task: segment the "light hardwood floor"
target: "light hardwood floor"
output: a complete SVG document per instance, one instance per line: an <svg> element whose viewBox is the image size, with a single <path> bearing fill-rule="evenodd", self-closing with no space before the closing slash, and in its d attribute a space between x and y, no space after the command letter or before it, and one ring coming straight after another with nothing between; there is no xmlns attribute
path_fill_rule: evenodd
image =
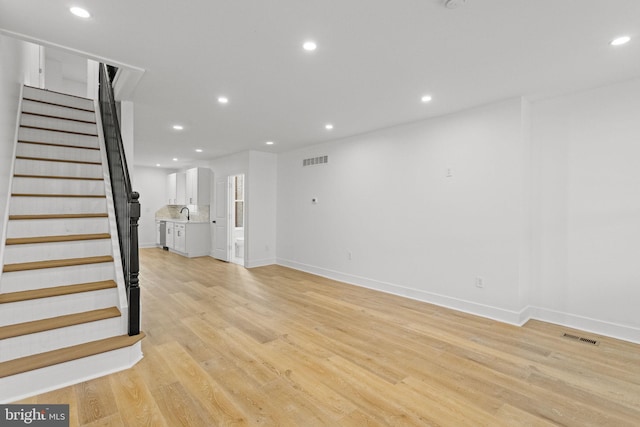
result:
<svg viewBox="0 0 640 427"><path fill-rule="evenodd" d="M204 257L188 259L156 249L140 250L145 358L130 370L30 398L25 403L70 403L71 426L220 426L224 425L353 426L413 425L418 426L640 426L640 346L604 337L597 346L561 337L566 332L589 337L594 335L536 321L520 328L411 300L343 284L274 265L250 270Z"/></svg>

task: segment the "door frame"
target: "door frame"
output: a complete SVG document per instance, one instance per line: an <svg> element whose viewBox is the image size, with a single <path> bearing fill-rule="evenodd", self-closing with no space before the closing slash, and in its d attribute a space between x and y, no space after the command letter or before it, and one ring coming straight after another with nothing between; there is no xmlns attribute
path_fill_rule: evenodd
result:
<svg viewBox="0 0 640 427"><path fill-rule="evenodd" d="M245 267L246 253L246 191L246 178L244 172L228 176L229 183L228 190L228 207L229 217L228 233L229 261ZM235 178L240 176L242 177L243 189L243 230L242 232L244 241L242 258L242 262L237 262L235 255L235 248L234 244L236 239L236 231L235 222L237 213L235 207Z"/></svg>

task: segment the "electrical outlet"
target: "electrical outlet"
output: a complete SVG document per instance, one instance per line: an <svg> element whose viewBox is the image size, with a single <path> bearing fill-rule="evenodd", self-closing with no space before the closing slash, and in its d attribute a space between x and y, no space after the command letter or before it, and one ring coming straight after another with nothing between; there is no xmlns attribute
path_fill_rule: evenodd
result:
<svg viewBox="0 0 640 427"><path fill-rule="evenodd" d="M484 288L484 283L483 278L479 277L476 277L475 282L475 286L478 288Z"/></svg>
<svg viewBox="0 0 640 427"><path fill-rule="evenodd" d="M351 251L347 251L347 257L350 262L352 259L352 253Z"/></svg>

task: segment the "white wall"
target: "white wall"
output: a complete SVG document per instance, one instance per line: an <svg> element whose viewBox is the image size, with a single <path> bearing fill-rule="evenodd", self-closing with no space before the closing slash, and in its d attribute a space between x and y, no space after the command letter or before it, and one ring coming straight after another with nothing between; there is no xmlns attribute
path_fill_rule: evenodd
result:
<svg viewBox="0 0 640 427"><path fill-rule="evenodd" d="M640 79L528 104L515 99L422 122L387 129L285 153L278 156L277 262L283 265L513 323L536 318L640 343L640 317L638 311L640 272L640 169L637 165L640 154ZM302 159L328 154L329 164L302 167ZM482 277L485 288L474 287L476 277Z"/></svg>
<svg viewBox="0 0 640 427"><path fill-rule="evenodd" d="M66 93L82 97L87 97L87 61L86 59L72 53L68 53L54 48L45 48L45 87L50 90Z"/></svg>
<svg viewBox="0 0 640 427"><path fill-rule="evenodd" d="M134 169L135 160L134 157L134 140L135 142L134 133L134 103L130 101L121 101L119 112L120 128L124 151L129 173L131 176Z"/></svg>
<svg viewBox="0 0 640 427"><path fill-rule="evenodd" d="M24 78L28 71L27 44L23 42L4 36L0 35L0 156L0 214L4 225L8 200L11 169L16 132L17 116L21 86ZM4 226L0 226L0 238L4 243ZM0 251L0 262L3 256ZM1 247L5 246L2 242Z"/></svg>
<svg viewBox="0 0 640 427"><path fill-rule="evenodd" d="M522 302L522 238L527 220L523 216L526 175L530 158L522 117L523 111L521 99L514 99L440 118L382 130L363 135L282 154L278 157L277 226L278 263L353 283L432 302L516 323L521 320ZM303 158L329 155L329 164L302 167ZM482 290L474 285L478 276L485 282ZM313 197L318 197L318 204L310 203ZM449 168L452 176L446 177Z"/></svg>
<svg viewBox="0 0 640 427"><path fill-rule="evenodd" d="M245 209L247 221L245 227L245 267L254 267L274 263L276 250L275 222L276 212L276 156L272 154L253 151L247 151L236 154L212 160L209 165L213 172L213 179L212 192L215 192L215 182L222 177L239 174L245 174ZM211 210L212 216L216 211L216 206L220 201L217 194L213 194ZM212 224L211 233L212 239L211 248L215 247L215 230Z"/></svg>
<svg viewBox="0 0 640 427"><path fill-rule="evenodd" d="M619 84L532 103L532 132L535 170L535 231L534 260L536 265L534 303L540 318L640 342L640 318L638 305L640 298L640 164L640 79Z"/></svg>
<svg viewBox="0 0 640 427"><path fill-rule="evenodd" d="M154 247L156 242L155 212L166 204L165 194L166 176L175 170L149 167L135 166L132 180L133 190L140 192L141 216L139 223L139 243L140 247Z"/></svg>
<svg viewBox="0 0 640 427"><path fill-rule="evenodd" d="M252 151L249 154L249 170L250 176L247 182L246 192L248 216L247 215L248 226L244 241L248 243L248 259L245 263L245 267L254 267L276 263L276 202L277 180L277 158L275 154Z"/></svg>

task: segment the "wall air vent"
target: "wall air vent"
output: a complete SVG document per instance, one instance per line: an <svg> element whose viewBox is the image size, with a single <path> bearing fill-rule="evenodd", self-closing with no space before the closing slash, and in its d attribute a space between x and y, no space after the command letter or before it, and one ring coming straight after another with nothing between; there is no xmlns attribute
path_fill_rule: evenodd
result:
<svg viewBox="0 0 640 427"><path fill-rule="evenodd" d="M586 343L594 345L599 345L598 341L593 339L581 337L576 335L565 333L564 332L563 337L566 338L571 339L577 341Z"/></svg>
<svg viewBox="0 0 640 427"><path fill-rule="evenodd" d="M303 162L303 167L316 165L327 164L328 162L328 156L324 155L326 156L321 156L312 158L304 159Z"/></svg>

